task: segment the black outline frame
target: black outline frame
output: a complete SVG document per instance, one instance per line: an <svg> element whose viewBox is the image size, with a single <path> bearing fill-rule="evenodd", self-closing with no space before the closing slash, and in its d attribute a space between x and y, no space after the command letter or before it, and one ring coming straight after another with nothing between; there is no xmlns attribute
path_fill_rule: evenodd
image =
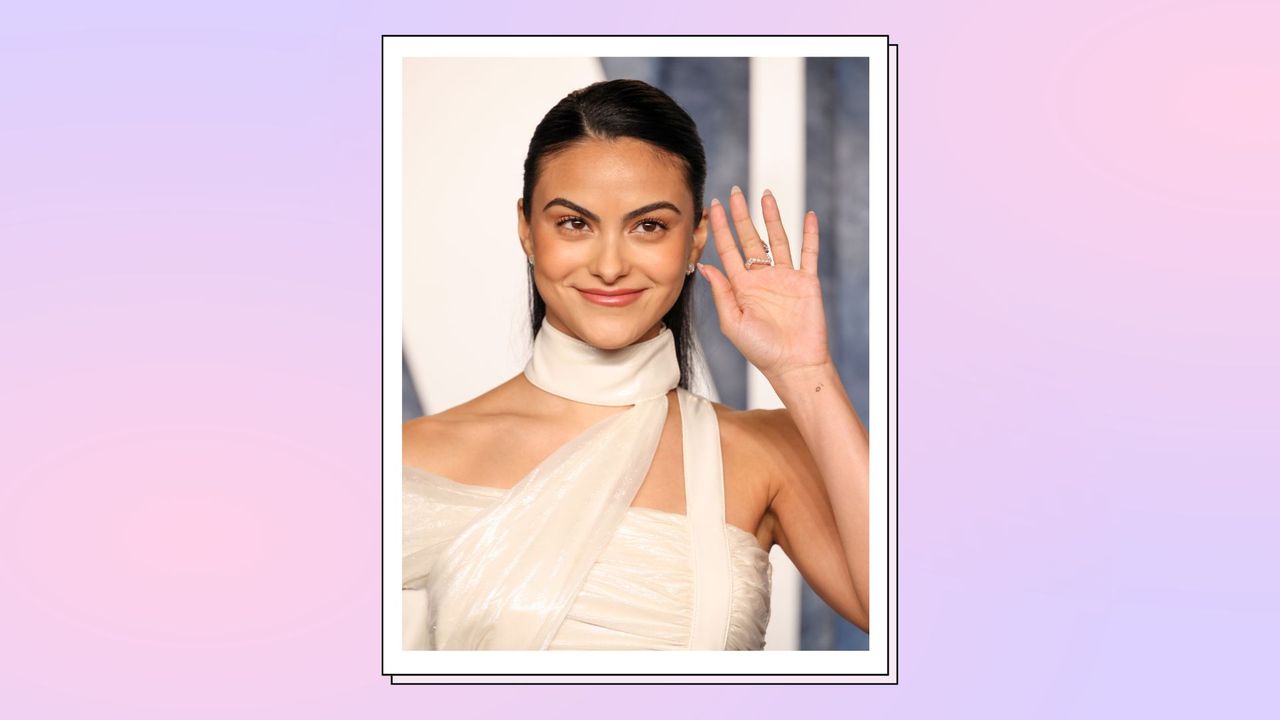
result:
<svg viewBox="0 0 1280 720"><path fill-rule="evenodd" d="M893 644L886 646L886 673L698 673L676 674L632 673L497 673L491 674L459 673L388 673L385 668L385 563L382 552L385 541L385 470L383 449L379 457L380 531L378 542L380 562L379 611L379 658L381 675L390 678L390 685L455 686L527 685L566 685L589 686L625 685L718 686L751 685L882 685L897 686L900 681L897 671L898 652L888 652L899 644L899 596L895 595L892 611ZM714 35L593 34L588 35L538 34L501 35L479 34L381 34L379 51L379 107L380 263L380 311L379 346L380 368L385 368L385 44L386 38L473 37L489 38L512 37L541 37L562 38L585 37L762 37L885 38L887 47L899 47L885 34L830 34L770 35L752 34ZM562 682L396 682L395 677L509 677L513 678L534 677L727 677L888 677L893 674L894 682L778 682L764 681L756 683L692 682L606 682L596 683ZM893 198L898 199L899 181L896 146L900 141L898 117L892 112L895 108L886 103L886 130L892 116L895 142L888 147L885 169L887 191L890 162L895 171ZM380 377L380 439L385 439L385 370ZM893 300L896 307L899 295L897 243L893 243ZM891 212L900 235L900 219L897 208L886 191L886 220ZM886 569L892 564L896 578L900 579L899 564L886 543ZM900 507L895 501L893 516L895 545L899 539ZM900 325L894 316L894 343L886 343L886 369L888 365L890 346L896 344ZM893 437L898 438L900 412L892 413ZM893 63L887 51L885 68L886 88ZM898 75L894 74L895 106L900 102ZM895 382L890 389L895 401L886 408L897 407L898 389ZM886 460L890 457L889 433L885 432ZM900 381L899 364L894 363L894 377ZM894 241L886 223L886 243ZM896 450L892 454L895 467L899 467L899 458ZM888 608L889 586L886 582L885 597ZM890 307L886 305L886 324L890 315ZM890 276L886 267L886 291ZM889 517L886 501L886 522Z"/></svg>

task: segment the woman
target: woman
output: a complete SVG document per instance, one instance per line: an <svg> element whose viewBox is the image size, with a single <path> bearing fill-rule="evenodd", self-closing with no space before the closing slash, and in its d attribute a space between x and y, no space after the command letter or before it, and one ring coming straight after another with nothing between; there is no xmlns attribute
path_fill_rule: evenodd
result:
<svg viewBox="0 0 1280 720"><path fill-rule="evenodd" d="M704 210L705 155L693 120L666 94L641 81L619 80L593 84L566 96L540 122L529 145L522 198L516 204L519 239L529 264L534 345L525 371L469 402L404 424L405 649L762 649L769 613L770 547L780 545L815 591L837 612L864 630L868 627L867 438L830 360L817 271L818 225L812 211L805 218L801 261L793 264L776 201L766 189L762 202L767 241L752 226L746 197L734 186L727 209L716 200ZM689 392L692 339L691 298L696 268L710 285L723 332L772 383L786 408L739 412ZM726 273L699 263L710 225ZM729 231L730 214L747 258L741 256Z"/></svg>

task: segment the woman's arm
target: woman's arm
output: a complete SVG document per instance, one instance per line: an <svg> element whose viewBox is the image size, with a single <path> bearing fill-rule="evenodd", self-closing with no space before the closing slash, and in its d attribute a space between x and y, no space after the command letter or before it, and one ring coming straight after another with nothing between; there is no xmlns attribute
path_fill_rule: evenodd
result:
<svg viewBox="0 0 1280 720"><path fill-rule="evenodd" d="M727 210L713 198L708 215L724 271L708 265L698 265L711 286L722 330L744 356L768 378L786 407L766 414L765 442L775 447L775 490L770 510L776 521L777 540L816 591L846 617L866 630L868 614L868 438L847 397L828 350L826 321L818 272L819 226L815 212L805 214L799 264L794 263L776 199L767 189L761 200L768 243L756 231L745 196L736 185L730 195L730 209L743 251L753 262L749 266L732 238Z"/></svg>
<svg viewBox="0 0 1280 720"><path fill-rule="evenodd" d="M778 466L780 487L771 510L777 520L784 550L819 594L852 623L867 631L869 623L869 497L868 493L869 449L867 432L853 408L833 363L794 370L769 379L787 409L775 412L771 430L783 446L784 461ZM833 552L830 524L833 518L838 537L838 554ZM832 553L839 557L845 567L833 567L830 561ZM849 603L850 593L857 604Z"/></svg>

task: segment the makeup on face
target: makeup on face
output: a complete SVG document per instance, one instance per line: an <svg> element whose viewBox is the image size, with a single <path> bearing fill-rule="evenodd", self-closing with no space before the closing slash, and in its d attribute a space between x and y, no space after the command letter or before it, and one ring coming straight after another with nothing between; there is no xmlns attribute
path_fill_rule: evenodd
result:
<svg viewBox="0 0 1280 720"><path fill-rule="evenodd" d="M631 287L607 287L588 281L588 284L573 284L574 288L584 300L601 307L618 308L625 307L637 301L650 288L634 287L635 283L630 283ZM669 230L673 221L659 218L655 213L669 211L679 216L682 211L670 201L659 200L627 212L621 220L625 225L639 220L637 226L641 232L660 238ZM544 206L544 212L558 206L577 213L578 217L566 217L557 222L557 226L572 234L589 232L573 227L574 223L602 225L602 219L598 214L564 197L555 197ZM653 230L648 230L643 226L652 226Z"/></svg>
<svg viewBox="0 0 1280 720"><path fill-rule="evenodd" d="M576 288L581 295L590 302L607 307L620 307L629 305L639 298L645 291L645 289L631 290L621 289L607 290L600 288Z"/></svg>
<svg viewBox="0 0 1280 720"><path fill-rule="evenodd" d="M669 201L657 201L628 212L623 218L623 222L627 222L642 215L660 210L669 210L678 215L681 214L679 208ZM561 206L580 214L595 223L601 223L600 217L591 211L565 198L557 197L548 202L544 207L544 212L555 206Z"/></svg>

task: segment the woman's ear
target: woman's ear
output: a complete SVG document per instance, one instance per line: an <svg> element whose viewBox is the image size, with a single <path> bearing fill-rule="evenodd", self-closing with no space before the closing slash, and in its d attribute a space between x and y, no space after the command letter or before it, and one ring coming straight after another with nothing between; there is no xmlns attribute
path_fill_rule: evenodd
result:
<svg viewBox="0 0 1280 720"><path fill-rule="evenodd" d="M519 198L516 205L517 215L518 235L523 254L529 257L533 257L533 246L529 224L526 220L523 211L523 199Z"/></svg>
<svg viewBox="0 0 1280 720"><path fill-rule="evenodd" d="M707 241L707 235L709 223L709 210L704 209L699 223L693 234L694 238L692 252L689 262L696 263L700 260L702 253Z"/></svg>

